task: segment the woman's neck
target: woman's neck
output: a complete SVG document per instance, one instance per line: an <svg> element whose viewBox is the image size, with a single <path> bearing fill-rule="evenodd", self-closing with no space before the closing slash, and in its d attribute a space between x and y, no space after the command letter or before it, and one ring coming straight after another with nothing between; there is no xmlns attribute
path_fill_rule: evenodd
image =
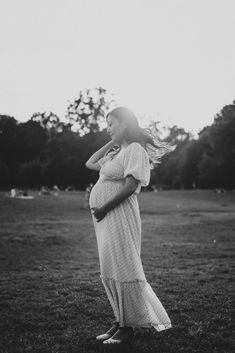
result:
<svg viewBox="0 0 235 353"><path fill-rule="evenodd" d="M123 140L120 145L121 149L123 150L130 144L124 140Z"/></svg>

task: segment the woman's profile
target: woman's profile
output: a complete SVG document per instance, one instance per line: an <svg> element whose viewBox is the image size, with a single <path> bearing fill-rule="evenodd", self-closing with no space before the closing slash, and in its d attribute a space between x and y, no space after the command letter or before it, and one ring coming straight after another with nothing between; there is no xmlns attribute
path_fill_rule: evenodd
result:
<svg viewBox="0 0 235 353"><path fill-rule="evenodd" d="M172 327L171 321L166 311L147 280L144 273L141 258L141 221L137 195L140 191L142 186L148 186L150 179L150 163L157 164L162 156L172 150L172 146L162 143L150 129L145 129L140 127L137 119L130 109L123 107L117 107L107 114L106 118L107 124L107 130L112 139L92 155L85 164L87 168L99 171L99 178L90 193L89 204L97 240L100 265L100 277L104 286L108 299L113 310L114 319L110 328L104 333L99 335L95 338L105 344L118 344L132 340L135 327L154 327L158 332Z"/></svg>

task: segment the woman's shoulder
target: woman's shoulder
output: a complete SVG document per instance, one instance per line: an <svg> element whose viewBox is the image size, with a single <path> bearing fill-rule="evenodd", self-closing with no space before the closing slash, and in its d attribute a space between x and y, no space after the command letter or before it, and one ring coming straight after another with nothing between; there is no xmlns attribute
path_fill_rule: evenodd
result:
<svg viewBox="0 0 235 353"><path fill-rule="evenodd" d="M136 152L137 153L146 153L147 155L147 151L146 150L140 142L134 141L130 143L129 143L125 150L125 151L129 151L132 150Z"/></svg>

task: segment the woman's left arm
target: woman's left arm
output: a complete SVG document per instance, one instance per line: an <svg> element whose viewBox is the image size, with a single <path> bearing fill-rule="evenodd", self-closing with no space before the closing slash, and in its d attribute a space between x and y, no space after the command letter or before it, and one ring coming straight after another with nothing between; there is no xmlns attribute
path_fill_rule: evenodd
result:
<svg viewBox="0 0 235 353"><path fill-rule="evenodd" d="M116 195L102 206L99 208L90 208L96 210L92 213L97 219L98 222L103 219L108 212L117 206L123 201L131 195L136 189L138 185L139 181L132 176L133 175L128 175L125 179L125 183L119 190Z"/></svg>

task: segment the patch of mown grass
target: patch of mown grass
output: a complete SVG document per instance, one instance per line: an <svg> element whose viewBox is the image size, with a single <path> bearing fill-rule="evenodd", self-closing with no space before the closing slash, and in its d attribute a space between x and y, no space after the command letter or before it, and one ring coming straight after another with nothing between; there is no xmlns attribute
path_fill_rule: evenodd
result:
<svg viewBox="0 0 235 353"><path fill-rule="evenodd" d="M1 313L0 330L0 353L52 353L82 353L105 352L102 344L94 339L96 335L107 330L114 317L99 276L99 265L97 247L91 216L83 207L84 193L80 192L62 193L57 197L36 195L35 200L15 200L6 198L0 193L1 222L0 237L0 309ZM234 216L235 206L233 194L219 196L207 191L201 192L178 192L142 193L139 198L142 220L142 259L146 277L167 311L172 321L173 328L159 333L152 329L139 328L135 330L135 337L132 349L128 348L127 352L144 353L159 352L163 353L194 352L233 353L232 296L234 285L233 269L234 241Z"/></svg>

